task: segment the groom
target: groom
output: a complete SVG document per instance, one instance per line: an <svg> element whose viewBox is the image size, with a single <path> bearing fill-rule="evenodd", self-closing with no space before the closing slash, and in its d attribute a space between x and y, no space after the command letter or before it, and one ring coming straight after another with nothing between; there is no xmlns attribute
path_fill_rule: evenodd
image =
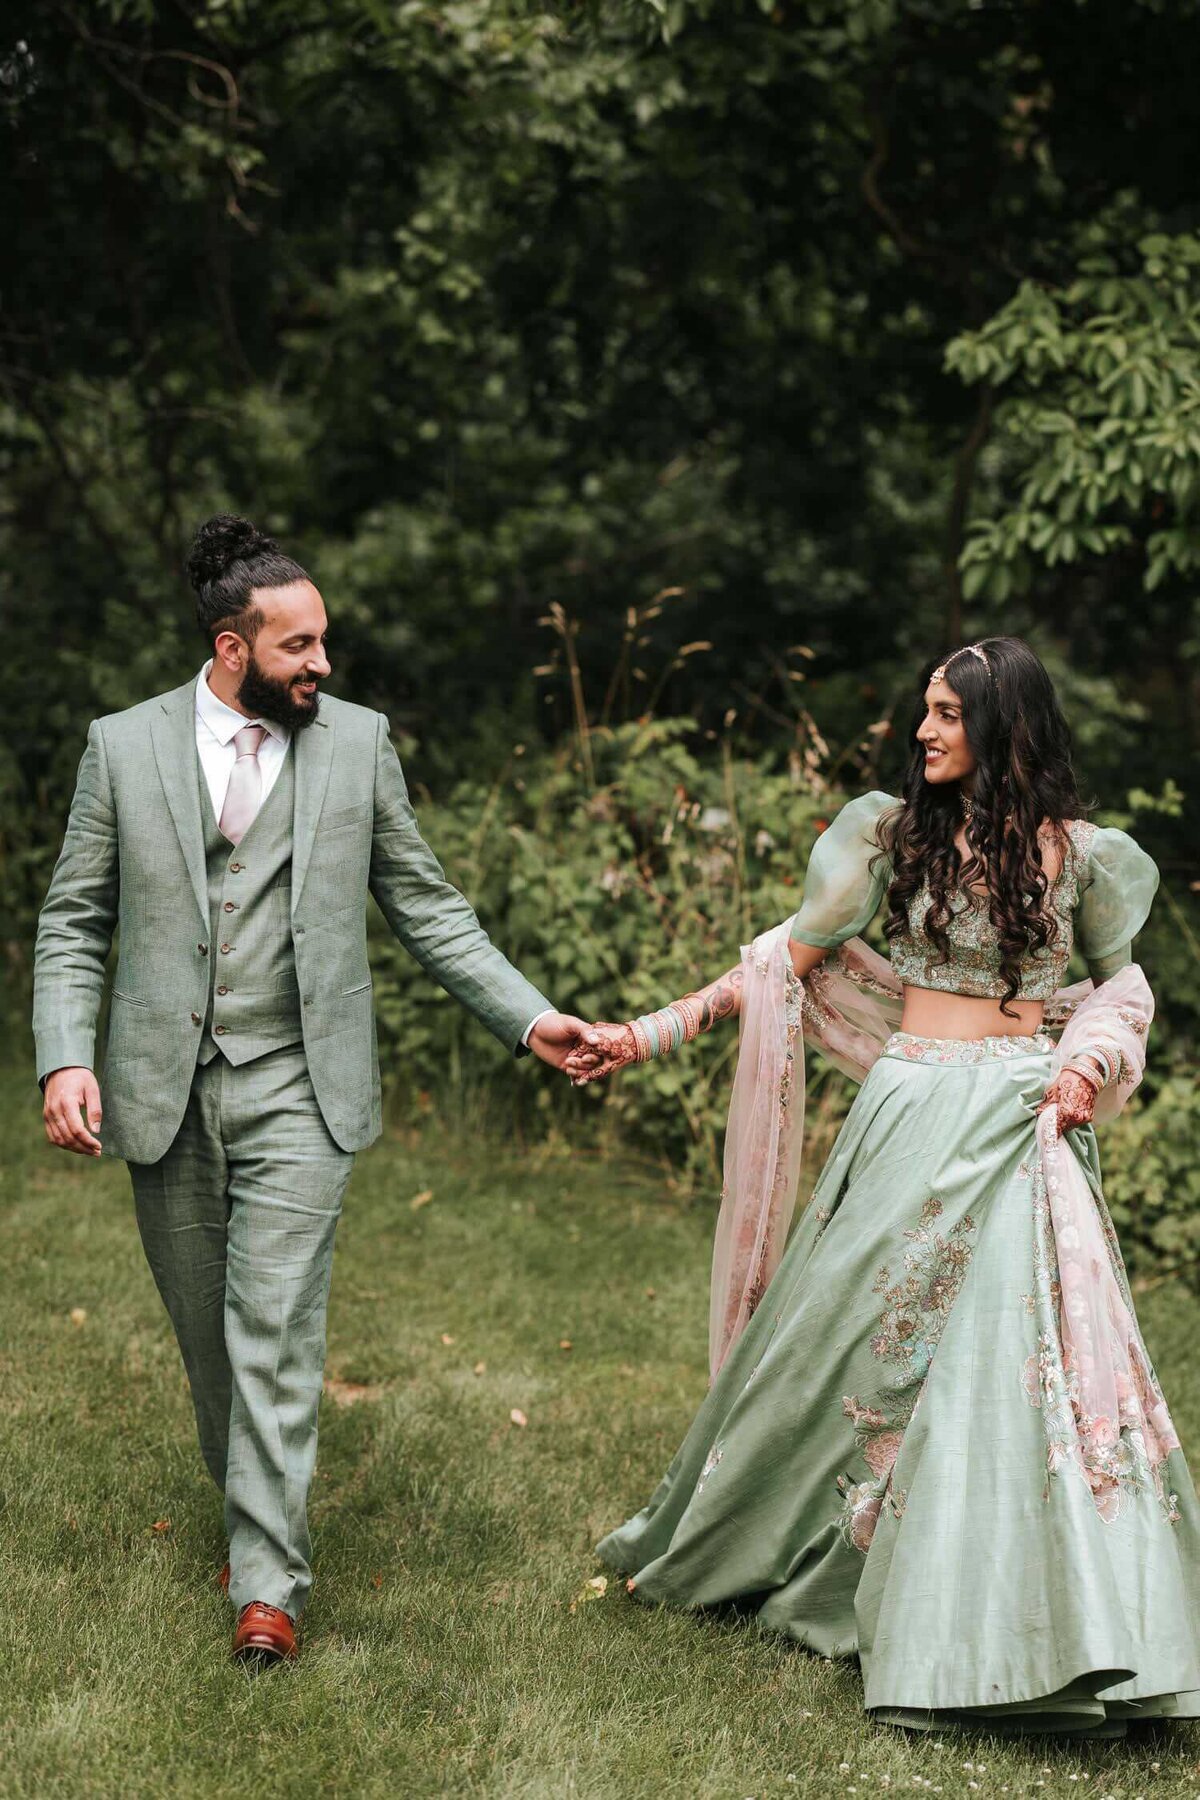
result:
<svg viewBox="0 0 1200 1800"><path fill-rule="evenodd" d="M181 1346L205 1460L224 1496L230 1560L222 1577L237 1610L234 1655L272 1660L296 1655L295 1626L311 1585L306 1500L314 1465L334 1233L353 1159L383 1128L365 918L369 891L405 948L509 1049L562 1067L585 1028L558 1012L497 950L422 838L383 714L319 692L330 672L323 598L302 568L244 520L221 514L200 528L188 564L210 661L181 687L91 723L66 832L37 927L33 1022L47 1136L57 1147L99 1156L102 1100L93 1067L95 1029L114 926L121 934L104 1060L106 1150L128 1161L142 1243Z"/></svg>

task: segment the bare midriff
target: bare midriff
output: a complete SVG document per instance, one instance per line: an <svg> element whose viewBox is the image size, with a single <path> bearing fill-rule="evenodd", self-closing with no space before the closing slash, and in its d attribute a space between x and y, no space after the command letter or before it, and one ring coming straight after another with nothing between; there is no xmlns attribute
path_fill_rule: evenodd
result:
<svg viewBox="0 0 1200 1800"><path fill-rule="evenodd" d="M1034 1036L1041 1030L1045 1002L1040 1000L1008 1001L1009 1014L1000 1011L1000 1000L952 993L905 984L901 1029L922 1036L968 1039L994 1035ZM1038 835L1046 840L1042 861L1049 881L1056 881L1062 867L1062 852L1048 821L1043 821ZM969 854L964 830L956 835L956 845L963 860ZM974 893L986 893L986 888L973 884Z"/></svg>
<svg viewBox="0 0 1200 1800"><path fill-rule="evenodd" d="M904 984L903 1011L900 1029L920 1036L971 1039L994 1035L1034 1035L1041 1029L1044 1007L1042 1000L1015 1000L1008 1003L1012 1016L1001 1013L999 1000L956 994Z"/></svg>

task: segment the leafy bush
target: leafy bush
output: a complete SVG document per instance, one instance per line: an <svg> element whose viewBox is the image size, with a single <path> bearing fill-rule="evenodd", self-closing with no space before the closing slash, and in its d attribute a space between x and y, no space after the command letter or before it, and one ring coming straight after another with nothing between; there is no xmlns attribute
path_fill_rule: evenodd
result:
<svg viewBox="0 0 1200 1800"><path fill-rule="evenodd" d="M1179 1273L1200 1289L1200 1115L1193 1077L1182 1071L1163 1080L1154 1093L1141 1092L1100 1142L1105 1192L1128 1264L1134 1276Z"/></svg>
<svg viewBox="0 0 1200 1800"><path fill-rule="evenodd" d="M736 756L727 742L713 754L697 754L690 720L666 719L591 731L556 751L516 751L492 785L463 782L441 803L420 805L422 826L454 879L468 893L495 941L561 1009L589 1018L625 1019L700 986L737 961L741 944L796 910L812 842L849 795L826 789L810 748L787 759ZM581 1092L510 1062L463 1012L431 984L377 920L373 945L381 1052L400 1109L445 1108L450 1117L503 1119L588 1139L639 1147L660 1159L666 1179L715 1195L719 1188L720 1145L736 1048L736 1028L721 1029L675 1056ZM1100 1141L1106 1189L1133 1275L1176 1270L1200 1281L1200 1115L1187 1066L1194 1021L1186 996L1194 989L1194 952L1169 894L1137 949L1162 989L1146 1086ZM851 1084L811 1051L805 1185L810 1188L852 1096ZM886 950L878 917L867 935ZM887 785L868 773L856 786Z"/></svg>
<svg viewBox="0 0 1200 1800"><path fill-rule="evenodd" d="M588 731L585 761L576 745L556 751L516 751L493 784L461 782L442 803L419 806L423 828L454 881L468 894L495 941L561 1009L591 1019L625 1019L698 987L738 962L741 944L795 911L812 840L842 801L814 792L799 755L781 769L767 758L736 758L727 744L704 759L687 745L695 730L688 719L665 719ZM425 977L377 920L373 947L381 1051L411 1099L438 1090L451 1105L478 1106L484 1094L527 1098L529 1086L447 996L433 993ZM562 1083L538 1083L531 1104L577 1119L583 1107L604 1113L606 1127L643 1143L688 1172L714 1175L737 1033L726 1029L627 1080L579 1093Z"/></svg>

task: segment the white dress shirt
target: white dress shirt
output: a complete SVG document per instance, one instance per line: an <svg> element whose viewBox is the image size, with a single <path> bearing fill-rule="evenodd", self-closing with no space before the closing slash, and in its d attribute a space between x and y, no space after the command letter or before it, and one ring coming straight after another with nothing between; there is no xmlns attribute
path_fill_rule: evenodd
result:
<svg viewBox="0 0 1200 1800"><path fill-rule="evenodd" d="M197 747L216 819L220 820L231 774L237 758L234 733L245 726L256 724L263 726L267 734L260 742L258 757L262 783L261 802L265 801L279 773L290 742L290 735L284 727L264 717L251 719L224 703L211 688L207 678L213 662L210 657L197 678L195 711Z"/></svg>
<svg viewBox="0 0 1200 1800"><path fill-rule="evenodd" d="M267 734L261 741L258 753L262 782L261 803L265 801L279 773L290 742L290 734L279 724L264 717L251 719L227 705L212 691L207 678L213 663L211 657L202 668L197 680L195 710L197 747L216 819L220 820L231 774L237 757L233 736L242 727L253 724L263 725ZM534 1026L549 1013L540 1013L530 1023L522 1037L522 1043L527 1046Z"/></svg>

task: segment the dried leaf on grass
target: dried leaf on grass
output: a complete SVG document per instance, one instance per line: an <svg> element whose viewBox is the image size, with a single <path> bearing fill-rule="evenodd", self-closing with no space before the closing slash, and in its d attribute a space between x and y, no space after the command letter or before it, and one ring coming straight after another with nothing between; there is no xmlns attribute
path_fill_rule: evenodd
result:
<svg viewBox="0 0 1200 1800"><path fill-rule="evenodd" d="M428 1205L434 1199L434 1192L431 1188L416 1194L410 1202L411 1209L416 1210Z"/></svg>
<svg viewBox="0 0 1200 1800"><path fill-rule="evenodd" d="M513 1408L510 1412L510 1419L513 1424L522 1428L526 1427L528 1422L525 1413L518 1408Z"/></svg>
<svg viewBox="0 0 1200 1800"><path fill-rule="evenodd" d="M569 1608L570 1613L574 1614L580 1606L604 1597L607 1591L608 1582L606 1576L598 1576L588 1580L580 1591L571 1602Z"/></svg>

